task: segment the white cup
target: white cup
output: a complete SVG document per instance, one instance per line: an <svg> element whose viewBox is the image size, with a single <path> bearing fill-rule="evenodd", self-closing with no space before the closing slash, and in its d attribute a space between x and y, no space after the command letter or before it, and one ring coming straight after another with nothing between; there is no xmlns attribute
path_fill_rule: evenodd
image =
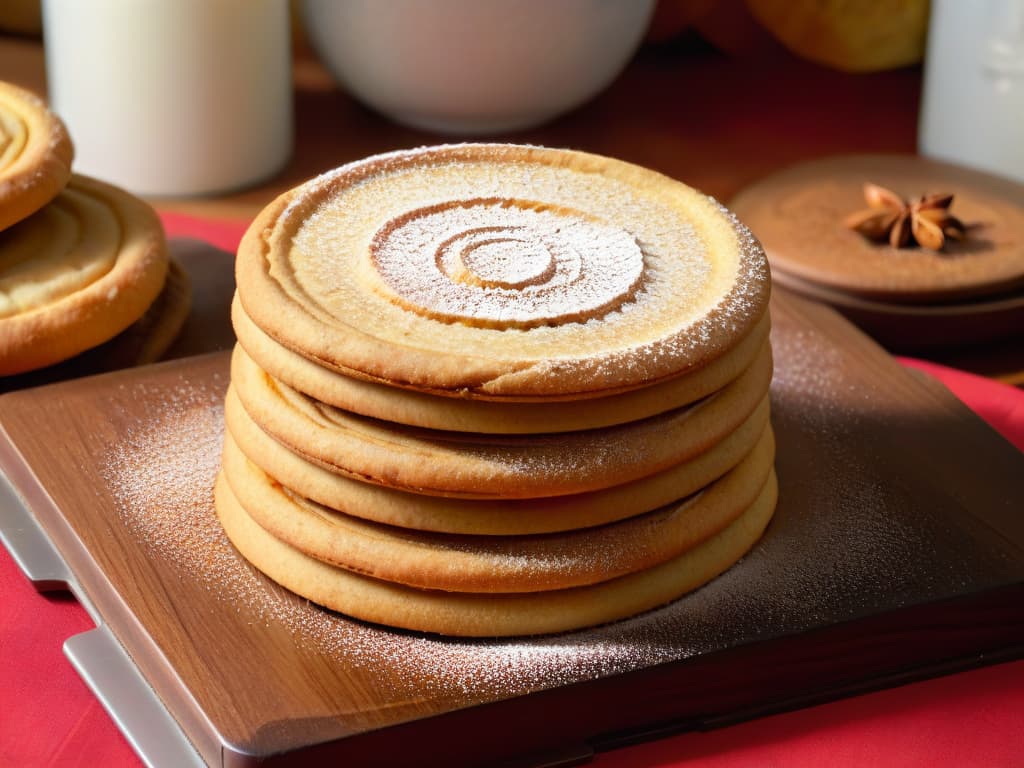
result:
<svg viewBox="0 0 1024 768"><path fill-rule="evenodd" d="M223 192L248 186L275 174L288 160L293 146L293 116L288 0L44 0L42 12L50 106L64 119L75 144L75 170L113 183L143 196L188 196Z"/></svg>
<svg viewBox="0 0 1024 768"><path fill-rule="evenodd" d="M925 76L919 128L919 148L922 154L976 168L1024 182L1024 0L933 0L925 65Z"/></svg>

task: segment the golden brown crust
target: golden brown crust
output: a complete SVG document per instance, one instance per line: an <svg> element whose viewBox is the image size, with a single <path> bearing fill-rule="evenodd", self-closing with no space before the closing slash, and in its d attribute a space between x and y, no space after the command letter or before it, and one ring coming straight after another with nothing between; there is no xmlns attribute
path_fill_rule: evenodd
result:
<svg viewBox="0 0 1024 768"><path fill-rule="evenodd" d="M651 386L601 398L565 401L501 402L488 400L442 397L343 375L318 365L281 345L258 328L246 314L236 296L232 304L232 319L239 343L247 355L263 370L291 387L324 403L367 416L424 428L495 434L522 434L571 431L616 425L648 417L692 403L718 390L746 369L766 342L771 321L766 314L746 338L704 367Z"/></svg>
<svg viewBox="0 0 1024 768"><path fill-rule="evenodd" d="M704 452L738 427L755 409L769 389L772 367L770 348L765 345L749 369L722 390L692 405L633 423L594 430L556 434L495 436L418 429L357 416L312 400L265 374L237 346L232 359L231 382L249 416L265 431L297 454L338 474L416 493L473 498L526 498L580 493L606 488L649 476Z"/></svg>
<svg viewBox="0 0 1024 768"><path fill-rule="evenodd" d="M73 154L73 146L63 122L33 93L9 83L0 82L0 231L34 213L55 197L70 179Z"/></svg>
<svg viewBox="0 0 1024 768"><path fill-rule="evenodd" d="M169 265L168 277L162 292L141 318L110 340L57 364L0 379L0 392L13 391L71 379L153 363L161 359L173 343L189 313L190 299L188 275L173 259Z"/></svg>
<svg viewBox="0 0 1024 768"><path fill-rule="evenodd" d="M237 263L238 295L248 316L275 341L318 364L344 374L438 394L500 399L596 397L644 386L702 367L744 339L767 311L767 266L757 240L718 204L686 186L648 170L586 153L507 145L455 145L383 155L347 166L281 196L258 215L241 243ZM460 238L494 230L498 240L527 243L524 259L540 259L534 272L465 277L465 265L450 267L444 259ZM443 273L439 279L416 284L421 270L404 262L407 244L424 235L437 240L421 256ZM565 299L554 286L534 284L563 267L571 272L582 264L580 289L572 279ZM558 269L542 270L546 252ZM609 268L586 269L597 258ZM494 244L483 236L471 246Z"/></svg>
<svg viewBox="0 0 1024 768"><path fill-rule="evenodd" d="M557 532L607 523L643 513L696 492L731 469L760 442L770 439L768 397L764 399L747 420L720 442L689 461L683 462L650 477L591 493L532 499L464 499L416 495L352 479L306 461L263 432L248 416L231 387L225 401L225 426L241 453L285 486L308 498L351 515L389 525L446 533L485 535L514 535Z"/></svg>
<svg viewBox="0 0 1024 768"><path fill-rule="evenodd" d="M368 522L306 500L281 485L245 458L227 435L222 470L235 498L253 519L276 538L317 559L357 573L418 588L462 592L510 593L555 590L601 582L651 567L681 554L724 528L752 504L764 486L774 458L774 441L765 440L732 470L697 493L654 511L613 523L555 534L520 536L471 536L431 533Z"/></svg>
<svg viewBox="0 0 1024 768"><path fill-rule="evenodd" d="M360 619L408 629L457 636L489 637L553 633L606 623L658 607L713 579L745 555L765 531L776 506L777 484L773 470L762 494L753 505L730 525L700 545L658 566L596 585L537 593L495 595L418 590L350 572L313 559L270 535L246 514L221 475L215 489L215 507L227 534L242 556L279 584L319 604Z"/></svg>
<svg viewBox="0 0 1024 768"><path fill-rule="evenodd" d="M167 275L168 255L162 226L151 206L119 189L87 177L75 176L69 184L70 193L84 196L108 208L119 230L111 268L85 286L43 304L0 318L0 376L43 367L66 359L109 340L138 320L161 292ZM72 244L68 258L79 258ZM17 227L5 234L9 237L17 237ZM87 218L79 223L85 229L90 225Z"/></svg>

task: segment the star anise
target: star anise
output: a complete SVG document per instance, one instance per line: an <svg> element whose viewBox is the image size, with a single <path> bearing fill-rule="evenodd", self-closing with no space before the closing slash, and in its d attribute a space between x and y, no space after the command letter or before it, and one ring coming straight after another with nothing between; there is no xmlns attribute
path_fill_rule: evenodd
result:
<svg viewBox="0 0 1024 768"><path fill-rule="evenodd" d="M947 238L961 240L965 237L965 225L948 211L953 200L953 194L926 194L912 204L888 189L868 182L864 186L864 195L869 208L846 217L845 225L872 241L889 243L892 247L901 248L916 244L935 251L942 250Z"/></svg>

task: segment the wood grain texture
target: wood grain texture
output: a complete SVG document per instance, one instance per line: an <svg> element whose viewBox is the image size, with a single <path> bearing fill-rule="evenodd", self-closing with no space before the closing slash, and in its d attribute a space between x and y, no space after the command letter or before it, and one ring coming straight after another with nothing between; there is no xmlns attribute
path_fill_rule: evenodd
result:
<svg viewBox="0 0 1024 768"><path fill-rule="evenodd" d="M635 619L580 633L509 641L452 641L368 625L316 608L275 586L239 559L216 526L209 497L222 433L221 398L227 383L227 355L217 354L9 394L0 398L0 464L69 564L102 619L108 623L205 759L212 765L287 764L405 758L424 765L575 754L634 738L668 722L680 728L711 724L1021 652L1024 647L1024 515L1024 458L942 388L910 374L831 310L779 294L773 301L776 374L772 392L781 492L777 517L756 549L728 573L692 595Z"/></svg>

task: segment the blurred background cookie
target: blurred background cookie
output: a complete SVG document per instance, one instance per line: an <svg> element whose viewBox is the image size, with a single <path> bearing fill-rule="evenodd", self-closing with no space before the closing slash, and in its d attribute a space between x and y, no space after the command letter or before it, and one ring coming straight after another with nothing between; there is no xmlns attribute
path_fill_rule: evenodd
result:
<svg viewBox="0 0 1024 768"><path fill-rule="evenodd" d="M73 154L72 142L62 121L46 107L43 101L30 92L9 83L0 81L0 231L37 211L56 196L70 179Z"/></svg>
<svg viewBox="0 0 1024 768"><path fill-rule="evenodd" d="M163 291L168 272L168 254L162 226L151 206L113 186L77 175L52 203L27 219L0 233L0 375L15 374L57 363L111 339L140 319Z"/></svg>
<svg viewBox="0 0 1024 768"><path fill-rule="evenodd" d="M168 263L167 278L160 293L154 302L138 320L109 340L56 364L18 374L0 377L0 392L7 392L95 374L154 363L162 359L177 339L192 309L192 283L188 272L172 257Z"/></svg>

